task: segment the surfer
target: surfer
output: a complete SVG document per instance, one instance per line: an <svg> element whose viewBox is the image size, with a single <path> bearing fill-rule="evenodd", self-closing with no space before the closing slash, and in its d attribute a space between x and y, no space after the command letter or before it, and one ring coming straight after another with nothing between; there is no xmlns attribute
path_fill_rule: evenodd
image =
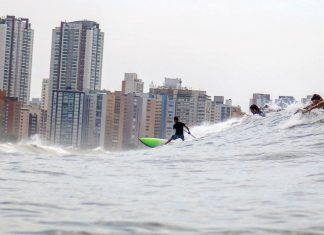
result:
<svg viewBox="0 0 324 235"><path fill-rule="evenodd" d="M320 95L316 94L314 94L311 99L311 104L303 108L299 109L297 109L297 112L296 110L295 114L300 112L305 113L306 113L310 111L309 109L311 109L312 107L312 109L312 111L315 107L319 102L323 101L323 99ZM312 106L313 107L314 107L313 109Z"/></svg>
<svg viewBox="0 0 324 235"><path fill-rule="evenodd" d="M265 117L265 115L260 109L257 105L254 104L250 106L250 110L253 115L257 114L263 117Z"/></svg>
<svg viewBox="0 0 324 235"><path fill-rule="evenodd" d="M313 110L314 109L324 108L324 102L323 98L319 95L318 94L314 94L311 99L311 101L312 103L308 106L301 110L303 114L304 113L309 112Z"/></svg>
<svg viewBox="0 0 324 235"><path fill-rule="evenodd" d="M184 123L180 122L178 117L174 117L174 122L175 124L173 125L173 129L177 130L176 131L174 135L172 135L172 137L164 144L167 144L171 142L172 140L181 139L182 139L183 142L184 140L184 126L187 130L189 135L191 134L189 129Z"/></svg>

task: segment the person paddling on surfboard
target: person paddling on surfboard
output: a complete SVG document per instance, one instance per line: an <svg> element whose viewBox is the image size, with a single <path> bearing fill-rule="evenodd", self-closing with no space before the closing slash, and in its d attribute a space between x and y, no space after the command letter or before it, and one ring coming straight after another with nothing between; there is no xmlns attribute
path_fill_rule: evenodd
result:
<svg viewBox="0 0 324 235"><path fill-rule="evenodd" d="M174 117L174 123L175 123L173 127L176 131L174 135L172 135L172 137L164 144L167 144L171 142L172 140L181 139L184 141L184 126L188 131L189 136L191 134L189 129L184 123L180 122L179 123L179 119L178 117Z"/></svg>
<svg viewBox="0 0 324 235"><path fill-rule="evenodd" d="M311 99L311 101L312 103L308 106L301 110L303 112L301 113L306 113L312 111L313 109L317 109L324 108L324 103L323 99L320 95L316 94L314 94Z"/></svg>

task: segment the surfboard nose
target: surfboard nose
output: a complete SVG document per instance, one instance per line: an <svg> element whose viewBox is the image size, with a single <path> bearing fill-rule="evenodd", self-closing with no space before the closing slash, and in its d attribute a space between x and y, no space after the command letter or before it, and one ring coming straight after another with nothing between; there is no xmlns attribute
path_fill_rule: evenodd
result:
<svg viewBox="0 0 324 235"><path fill-rule="evenodd" d="M139 138L140 141L145 145L149 147L154 148L162 145L165 144L166 140L157 138L152 138L144 137L146 138L142 137L144 138Z"/></svg>

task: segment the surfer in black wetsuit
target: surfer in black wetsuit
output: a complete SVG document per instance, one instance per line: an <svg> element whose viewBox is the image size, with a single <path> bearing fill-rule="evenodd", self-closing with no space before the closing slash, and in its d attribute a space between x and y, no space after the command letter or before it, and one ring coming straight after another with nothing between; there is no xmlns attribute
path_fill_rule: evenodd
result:
<svg viewBox="0 0 324 235"><path fill-rule="evenodd" d="M173 127L176 131L174 135L172 135L172 137L164 144L167 144L173 140L180 139L182 139L184 142L184 127L188 130L188 134L190 135L190 131L189 129L184 123L180 122L179 123L179 119L178 117L174 117L174 123L175 123Z"/></svg>
<svg viewBox="0 0 324 235"><path fill-rule="evenodd" d="M257 105L254 104L250 106L250 110L253 115L257 114L263 117L265 117L265 115L260 109Z"/></svg>

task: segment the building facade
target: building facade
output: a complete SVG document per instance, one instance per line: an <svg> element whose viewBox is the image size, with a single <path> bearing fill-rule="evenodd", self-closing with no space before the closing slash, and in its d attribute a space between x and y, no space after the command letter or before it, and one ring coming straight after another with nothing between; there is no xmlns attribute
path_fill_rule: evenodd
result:
<svg viewBox="0 0 324 235"><path fill-rule="evenodd" d="M120 91L116 91L114 92L107 92L106 99L107 99L106 104L106 114L105 133L104 148L112 150L118 150L122 148L123 144L123 136L124 138L123 132L124 128L125 108L125 95Z"/></svg>
<svg viewBox="0 0 324 235"><path fill-rule="evenodd" d="M125 94L121 91L116 91L114 92L107 92L106 113L105 133L104 148L112 150L129 149L136 148L139 144L138 138L141 137L141 133L142 127L146 124L141 123L142 119L143 111L143 96L138 96L134 93Z"/></svg>
<svg viewBox="0 0 324 235"><path fill-rule="evenodd" d="M107 99L105 93L93 92L91 93L86 93L85 96L83 120L82 137L82 148L91 148L104 147L104 143L106 118L106 105Z"/></svg>
<svg viewBox="0 0 324 235"><path fill-rule="evenodd" d="M33 36L34 32L27 18L17 18L13 16L8 16L0 19L0 90L6 91L8 97L17 97L20 102L27 104L30 97L30 88L32 64Z"/></svg>
<svg viewBox="0 0 324 235"><path fill-rule="evenodd" d="M0 90L0 140L13 141L14 141L18 140L19 132L20 116L20 112L22 105L22 103L18 101L18 98L14 97L8 97L6 96L6 92Z"/></svg>
<svg viewBox="0 0 324 235"><path fill-rule="evenodd" d="M77 91L53 91L52 94L51 113L50 120L48 120L49 126L49 136L52 144L66 146L70 146L78 148L82 147L81 146L82 134L83 121L84 117L84 105L85 93Z"/></svg>
<svg viewBox="0 0 324 235"><path fill-rule="evenodd" d="M29 122L28 137L31 137L35 135L39 134L39 116L35 113L29 113Z"/></svg>
<svg viewBox="0 0 324 235"><path fill-rule="evenodd" d="M29 115L30 117L29 109L26 107L22 107L20 110L19 122L19 126L18 131L19 129L18 136L18 140L23 140L28 138L29 136Z"/></svg>
<svg viewBox="0 0 324 235"><path fill-rule="evenodd" d="M174 130L173 130L175 111L175 100L169 100L168 96L164 95L159 95L145 94L143 98L142 116L141 127L141 132L140 137L152 137L164 139L169 138L173 134Z"/></svg>
<svg viewBox="0 0 324 235"><path fill-rule="evenodd" d="M125 103L124 105L125 109L124 114L123 135L123 148L125 149L129 149L136 148L139 144L140 131L142 115L142 110L143 98L140 96L135 95L137 94L127 94L124 99Z"/></svg>
<svg viewBox="0 0 324 235"><path fill-rule="evenodd" d="M147 94L143 97L142 112L142 116L141 125L140 136L143 137L150 137L161 138L162 118L162 102L163 104L162 96L158 96L154 97Z"/></svg>
<svg viewBox="0 0 324 235"><path fill-rule="evenodd" d="M211 103L211 109L210 122L212 123L216 123L225 121L231 118L232 109L232 105L230 100L227 100L224 104L224 97L222 96L214 96L214 100Z"/></svg>

